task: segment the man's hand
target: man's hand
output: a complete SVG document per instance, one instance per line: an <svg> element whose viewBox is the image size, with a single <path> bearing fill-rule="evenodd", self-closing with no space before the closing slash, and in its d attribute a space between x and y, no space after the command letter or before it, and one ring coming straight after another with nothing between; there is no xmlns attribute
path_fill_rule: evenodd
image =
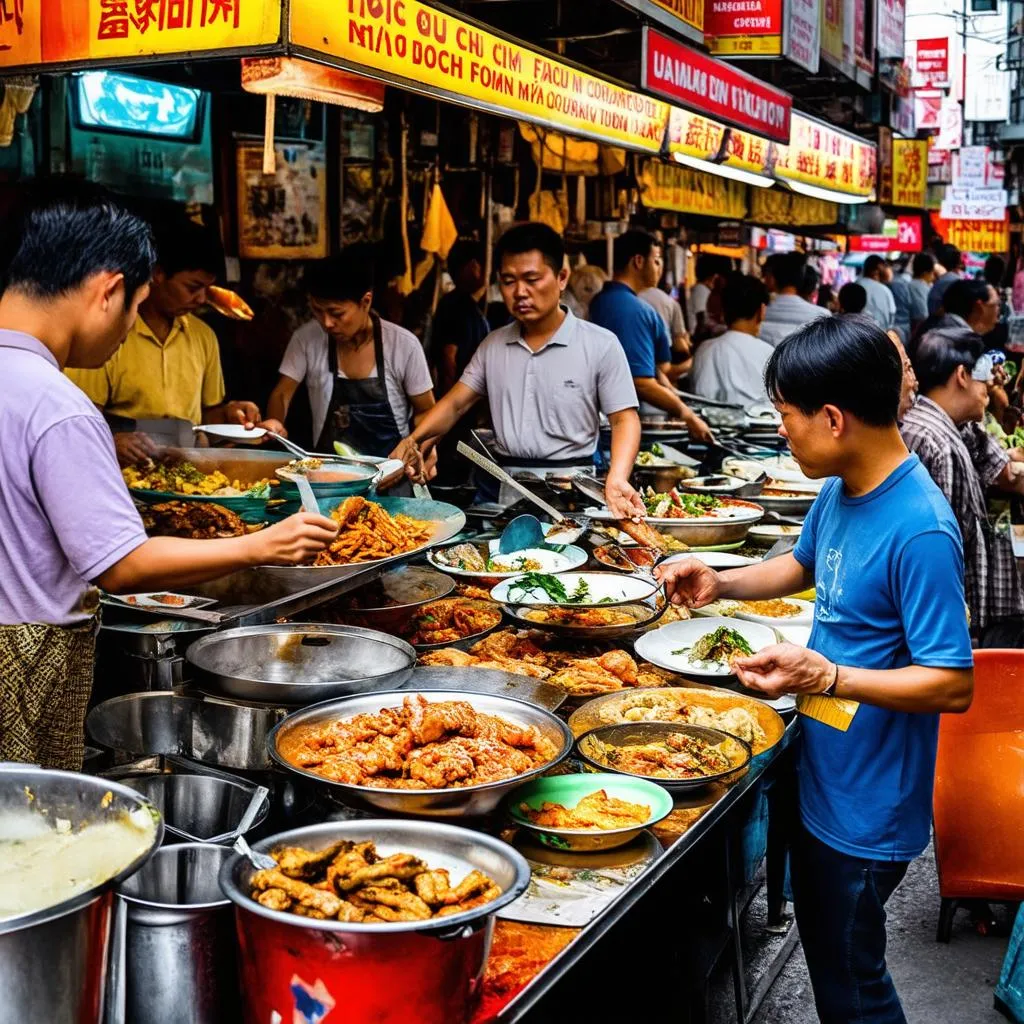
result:
<svg viewBox="0 0 1024 1024"><path fill-rule="evenodd" d="M691 608L699 608L711 603L718 598L721 587L721 580L718 573L696 558L688 558L656 567L654 571L655 577L665 585L667 596L673 605Z"/></svg>
<svg viewBox="0 0 1024 1024"><path fill-rule="evenodd" d="M288 433L283 423L276 419L263 419L256 425L266 430L270 431L282 437L287 437Z"/></svg>
<svg viewBox="0 0 1024 1024"><path fill-rule="evenodd" d="M824 692L836 678L837 666L817 652L789 643L784 643L765 648L749 658L738 658L732 664L738 679L743 685L773 698L788 694L818 694Z"/></svg>
<svg viewBox="0 0 1024 1024"><path fill-rule="evenodd" d="M688 416L684 417L684 421L691 439L703 443L713 443L713 433L711 428L702 418L691 412Z"/></svg>
<svg viewBox="0 0 1024 1024"><path fill-rule="evenodd" d="M257 405L248 401L233 401L225 404L223 408L224 423L242 423L247 429L251 429L260 423L261 413Z"/></svg>
<svg viewBox="0 0 1024 1024"><path fill-rule="evenodd" d="M134 432L114 433L114 444L119 465L123 468L134 466L146 461L157 453L157 449L150 437L144 433Z"/></svg>
<svg viewBox="0 0 1024 1024"><path fill-rule="evenodd" d="M250 536L257 550L257 564L282 565L297 565L309 562L336 538L338 531L338 524L330 518L305 512L301 512Z"/></svg>
<svg viewBox="0 0 1024 1024"><path fill-rule="evenodd" d="M416 441L411 436L403 439L390 454L388 458L402 461L405 468L405 476L415 483L425 483L426 470L424 458Z"/></svg>
<svg viewBox="0 0 1024 1024"><path fill-rule="evenodd" d="M618 519L639 519L645 517L647 512L642 499L638 493L626 479L614 477L610 475L606 479L605 492L606 504L610 512Z"/></svg>

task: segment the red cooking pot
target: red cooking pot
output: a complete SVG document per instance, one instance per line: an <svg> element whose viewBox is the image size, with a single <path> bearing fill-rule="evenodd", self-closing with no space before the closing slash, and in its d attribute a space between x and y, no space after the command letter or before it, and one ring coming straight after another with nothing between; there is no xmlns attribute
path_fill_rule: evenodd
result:
<svg viewBox="0 0 1024 1024"><path fill-rule="evenodd" d="M510 846L490 836L466 829L432 822L392 820L366 820L329 823L298 829L264 840L253 848L263 853L283 844L317 850L341 839L375 842L382 857L401 852L417 855L432 868L447 868L454 885L475 868L492 878L502 890L500 898L473 910L432 921L365 925L335 921L315 922L292 914L269 910L249 897L249 881L255 869L247 859L238 855L225 863L220 874L221 887L236 906L243 1013L245 1024L456 1024L470 1020L479 999L496 911L523 893L531 874L526 860Z"/></svg>

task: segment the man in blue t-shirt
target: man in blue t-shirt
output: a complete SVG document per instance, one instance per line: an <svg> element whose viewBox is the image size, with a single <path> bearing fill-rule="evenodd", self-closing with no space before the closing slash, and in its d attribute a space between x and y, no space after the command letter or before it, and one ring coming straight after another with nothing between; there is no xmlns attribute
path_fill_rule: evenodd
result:
<svg viewBox="0 0 1024 1024"><path fill-rule="evenodd" d="M657 285L662 275L662 247L656 237L644 230L632 229L616 239L614 250L614 276L591 301L589 316L591 321L615 334L626 353L641 406L641 414L659 415L682 421L693 439L706 442L711 440L711 432L707 424L681 400L664 371L671 363L672 342L665 322L653 307L639 298L637 293Z"/></svg>
<svg viewBox="0 0 1024 1024"><path fill-rule="evenodd" d="M816 587L815 621L807 649L790 644L774 645L733 662L739 682L770 697L824 695L855 703L845 731L811 717L815 708L801 706L802 743L798 761L800 826L791 851L794 904L820 1019L829 1023L906 1024L885 960L885 902L928 842L939 713L966 711L973 693L973 661L965 611L961 536L951 508L916 456L909 454L896 425L902 374L899 354L883 330L862 318L829 318L806 326L780 344L766 367L766 388L782 417L781 431L805 474L814 479L829 478L808 515L795 552L753 566L717 573L692 558L669 565L661 572L673 601L698 608L719 598L768 599Z"/></svg>

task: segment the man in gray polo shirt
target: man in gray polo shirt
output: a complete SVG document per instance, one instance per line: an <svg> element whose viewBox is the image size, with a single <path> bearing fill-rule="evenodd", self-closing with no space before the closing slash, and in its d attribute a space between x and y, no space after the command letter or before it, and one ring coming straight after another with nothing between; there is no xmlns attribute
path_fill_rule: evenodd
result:
<svg viewBox="0 0 1024 1024"><path fill-rule="evenodd" d="M606 498L609 509L622 518L645 515L643 503L628 481L640 444L638 401L629 366L621 346L613 333L577 318L559 302L568 280L562 240L549 226L531 222L508 229L497 244L495 258L502 295L515 322L491 333L477 349L461 379L425 417L394 455L414 462L415 453L425 454L480 400L487 397L499 456L509 465L549 468L592 465L599 437L601 412L607 416L611 426L611 463L606 482Z"/></svg>

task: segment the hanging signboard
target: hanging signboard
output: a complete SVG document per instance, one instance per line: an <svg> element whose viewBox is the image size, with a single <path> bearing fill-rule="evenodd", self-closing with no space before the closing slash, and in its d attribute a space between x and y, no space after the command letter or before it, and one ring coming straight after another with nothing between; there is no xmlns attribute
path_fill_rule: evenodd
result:
<svg viewBox="0 0 1024 1024"><path fill-rule="evenodd" d="M778 179L795 181L860 197L874 197L876 185L876 147L872 144L794 111L791 120L790 145L778 147L778 157L772 172Z"/></svg>
<svg viewBox="0 0 1024 1024"><path fill-rule="evenodd" d="M393 82L409 90L551 127L581 137L649 152L660 150L670 110L666 103L591 75L417 0L390 3L353 0L326 5L320 0L291 0L291 42L299 51L321 56L370 77Z"/></svg>
<svg viewBox="0 0 1024 1024"><path fill-rule="evenodd" d="M783 56L812 73L818 73L820 58L821 21L820 16L820 0L786 0L785 28L783 42Z"/></svg>
<svg viewBox="0 0 1024 1024"><path fill-rule="evenodd" d="M920 39L915 42L913 84L915 88L936 89L944 89L949 87L949 38L938 38Z"/></svg>
<svg viewBox="0 0 1024 1024"><path fill-rule="evenodd" d="M928 160L928 144L926 140L911 140L899 139L893 141L893 183L892 204L898 206L924 208L926 195Z"/></svg>
<svg viewBox="0 0 1024 1024"><path fill-rule="evenodd" d="M971 188L954 186L947 188L941 207L941 216L947 219L974 220L1003 220L1007 214L1008 197L1005 189L981 187Z"/></svg>
<svg viewBox="0 0 1024 1024"><path fill-rule="evenodd" d="M915 122L917 130L937 132L940 126L942 103L945 95L939 91L915 91L914 98Z"/></svg>
<svg viewBox="0 0 1024 1024"><path fill-rule="evenodd" d="M713 55L734 57L769 57L782 55L783 19L783 0L706 0L704 20L705 44Z"/></svg>
<svg viewBox="0 0 1024 1024"><path fill-rule="evenodd" d="M114 61L153 56L200 53L267 46L281 39L282 0L26 0L1 0L0 5L0 68L53 64L82 64L92 61Z"/></svg>
<svg viewBox="0 0 1024 1024"><path fill-rule="evenodd" d="M893 134L891 129L880 127L879 132L878 161L878 202L882 204L891 204L893 193Z"/></svg>
<svg viewBox="0 0 1024 1024"><path fill-rule="evenodd" d="M905 0L876 0L875 10L876 22L876 47L879 60L888 60L903 61L905 54Z"/></svg>
<svg viewBox="0 0 1024 1024"><path fill-rule="evenodd" d="M938 135L934 141L934 147L938 150L952 150L957 149L962 145L963 137L963 109L960 103L953 97L946 97L941 101L940 110Z"/></svg>
<svg viewBox="0 0 1024 1024"><path fill-rule="evenodd" d="M885 223L885 232L880 235L873 234L853 235L849 236L849 249L853 252L920 252L923 247L921 216L900 216L894 221L888 219Z"/></svg>
<svg viewBox="0 0 1024 1024"><path fill-rule="evenodd" d="M788 142L790 133L791 96L738 69L690 48L645 25L643 34L642 87L694 110L775 141Z"/></svg>
<svg viewBox="0 0 1024 1024"><path fill-rule="evenodd" d="M868 37L867 4L870 0L853 0L854 12L854 59L858 72L858 79L863 83L873 75L875 63L874 59L875 51L874 39Z"/></svg>
<svg viewBox="0 0 1024 1024"><path fill-rule="evenodd" d="M617 0L621 5L629 8L649 19L664 26L679 35L699 44L704 43L704 0Z"/></svg>
<svg viewBox="0 0 1024 1024"><path fill-rule="evenodd" d="M730 219L741 219L746 216L746 185L735 180L655 160L646 160L644 164L639 183L642 201L647 208L691 213Z"/></svg>
<svg viewBox="0 0 1024 1024"><path fill-rule="evenodd" d="M803 227L833 225L837 222L839 215L839 204L823 200L797 195L787 191L774 189L750 189L750 220L759 224L770 225L777 224L792 227Z"/></svg>
<svg viewBox="0 0 1024 1024"><path fill-rule="evenodd" d="M933 213L931 219L934 230L948 243L955 245L962 251L970 251L989 254L1000 254L1009 252L1009 219L1006 215L1002 221L988 220L957 220L947 219Z"/></svg>
<svg viewBox="0 0 1024 1024"><path fill-rule="evenodd" d="M834 66L841 69L844 67L844 3L850 0L821 0L820 5L821 31L820 49L822 58Z"/></svg>
<svg viewBox="0 0 1024 1024"><path fill-rule="evenodd" d="M669 126L669 152L760 174L768 174L773 155L781 146L747 132L729 127L696 113L673 106Z"/></svg>

